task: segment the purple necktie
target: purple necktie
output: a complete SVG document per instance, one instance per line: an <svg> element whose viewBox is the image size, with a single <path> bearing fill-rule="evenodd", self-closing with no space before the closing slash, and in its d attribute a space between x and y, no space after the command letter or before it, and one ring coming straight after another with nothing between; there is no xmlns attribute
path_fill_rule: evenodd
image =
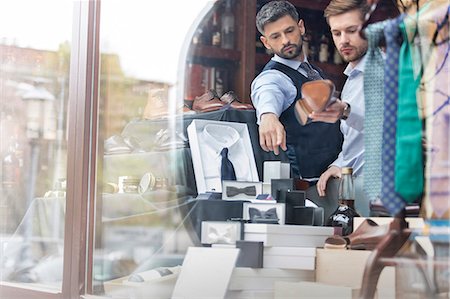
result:
<svg viewBox="0 0 450 299"><path fill-rule="evenodd" d="M386 41L385 79L384 77L385 91L384 116L383 131L382 154L382 180L381 201L391 214L395 215L403 209L405 205L405 201L395 192L395 162L396 140L397 106L398 94L398 70L399 54L401 42L401 33L399 27L400 22L402 22L404 15L401 16L388 22L384 29L384 33Z"/></svg>

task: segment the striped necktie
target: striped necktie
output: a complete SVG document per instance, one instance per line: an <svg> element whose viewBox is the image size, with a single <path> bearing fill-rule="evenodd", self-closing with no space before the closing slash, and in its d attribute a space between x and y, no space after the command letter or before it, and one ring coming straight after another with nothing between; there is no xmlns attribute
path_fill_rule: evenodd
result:
<svg viewBox="0 0 450 299"><path fill-rule="evenodd" d="M364 179L364 189L371 201L381 194L381 156L382 134L384 118L383 112L384 104L384 61L379 47L379 43L383 35L383 31L386 21L383 22L375 23L368 26L365 30L365 34L368 40L368 46L366 62L364 73L364 89L365 105L364 128L364 160L365 160L363 169Z"/></svg>
<svg viewBox="0 0 450 299"><path fill-rule="evenodd" d="M300 64L300 68L301 68L306 71L307 75L307 78L312 81L315 80L319 80L323 79L317 70L313 69L309 63L304 61Z"/></svg>

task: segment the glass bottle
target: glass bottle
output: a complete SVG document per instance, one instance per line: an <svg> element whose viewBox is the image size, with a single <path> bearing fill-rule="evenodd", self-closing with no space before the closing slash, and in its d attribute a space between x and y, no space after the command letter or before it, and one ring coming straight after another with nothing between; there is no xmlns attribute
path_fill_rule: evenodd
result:
<svg viewBox="0 0 450 299"><path fill-rule="evenodd" d="M354 210L355 210L354 202L355 200L355 189L352 175L353 171L354 170L350 167L343 167L342 170L342 174L338 192L339 196L338 201L339 199L339 204L343 204L346 205Z"/></svg>
<svg viewBox="0 0 450 299"><path fill-rule="evenodd" d="M221 32L218 21L218 13L216 10L213 14L212 18L211 37L211 45L214 46L220 47L221 45Z"/></svg>
<svg viewBox="0 0 450 299"><path fill-rule="evenodd" d="M336 210L330 216L327 221L328 226L338 227L342 227L342 235L345 236L351 234L353 231L353 218L361 216L355 211L355 191L352 174L353 172L352 168L348 167L343 167L342 172L341 180L339 186L338 206Z"/></svg>
<svg viewBox="0 0 450 299"><path fill-rule="evenodd" d="M231 0L226 0L225 9L221 17L221 32L222 30L221 39L221 47L227 49L233 49L234 47L234 43L235 35L234 37L235 25L235 19L232 10L231 4Z"/></svg>

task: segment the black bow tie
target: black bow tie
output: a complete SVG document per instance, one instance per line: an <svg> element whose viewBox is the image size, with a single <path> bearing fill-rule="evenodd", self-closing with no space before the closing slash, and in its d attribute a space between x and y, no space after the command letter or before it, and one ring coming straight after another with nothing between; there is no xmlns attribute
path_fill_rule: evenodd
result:
<svg viewBox="0 0 450 299"><path fill-rule="evenodd" d="M278 218L276 208L272 208L266 211L262 211L256 208L249 208L249 212L250 220L253 222L260 222L258 221L262 219L267 220L272 220L276 221L277 224L278 222Z"/></svg>
<svg viewBox="0 0 450 299"><path fill-rule="evenodd" d="M226 189L226 193L227 197L233 197L239 194L244 194L250 196L256 196L256 187L254 186L250 186L242 188L233 187L231 186L227 186Z"/></svg>

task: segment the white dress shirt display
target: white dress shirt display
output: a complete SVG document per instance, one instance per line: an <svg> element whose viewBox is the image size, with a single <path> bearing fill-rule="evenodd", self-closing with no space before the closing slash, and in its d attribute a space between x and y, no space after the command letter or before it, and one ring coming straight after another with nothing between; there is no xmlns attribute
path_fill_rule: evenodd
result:
<svg viewBox="0 0 450 299"><path fill-rule="evenodd" d="M237 181L258 181L258 178L254 178L251 171L250 158L242 141L239 132L235 129L227 125L207 124L198 136L200 147L200 153L202 161L203 172L207 190L220 191L217 187L221 187L221 165L222 159L221 152L223 148L228 148L228 159L233 163Z"/></svg>
<svg viewBox="0 0 450 299"><path fill-rule="evenodd" d="M353 167L353 174L357 176L362 174L362 169L364 162L364 128L363 128L365 108L363 84L364 74L364 70L366 59L365 55L355 67L353 67L349 64L344 71L344 74L348 76L341 94L341 100L350 104L351 108L351 112L349 116L346 120L341 120L340 128L344 136L344 139L341 152L336 160L331 164L340 167Z"/></svg>
<svg viewBox="0 0 450 299"><path fill-rule="evenodd" d="M259 123L261 115L265 113L273 113L278 116L292 104L296 100L297 90L291 79L283 73L277 70L272 69L260 73L254 80L251 87L251 98L257 114L258 122ZM285 59L275 55L271 60L281 63L299 71L302 75L307 76L306 71L300 67L301 62L296 60ZM308 62L305 57L305 62Z"/></svg>

